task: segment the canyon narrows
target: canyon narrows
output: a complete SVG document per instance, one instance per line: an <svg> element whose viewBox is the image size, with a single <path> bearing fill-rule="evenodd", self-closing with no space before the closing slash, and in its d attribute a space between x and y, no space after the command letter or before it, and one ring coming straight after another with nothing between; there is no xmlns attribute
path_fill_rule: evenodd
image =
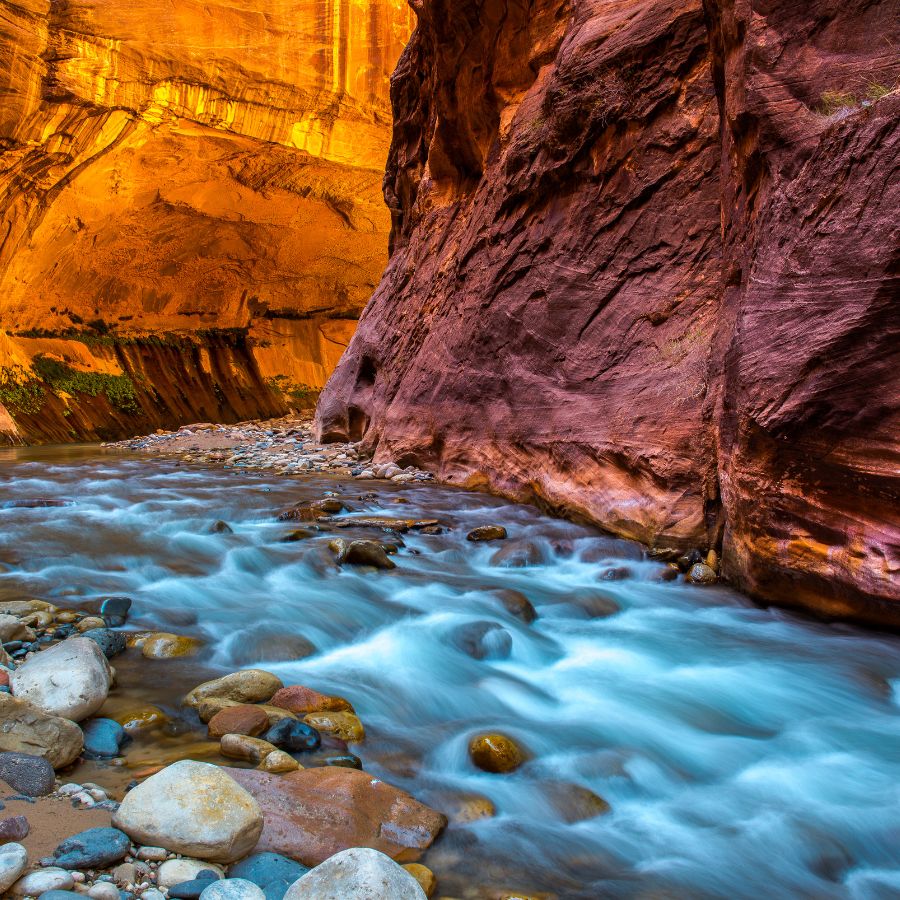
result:
<svg viewBox="0 0 900 900"><path fill-rule="evenodd" d="M808 3L708 0L501 3L425 1L416 5L419 25L393 76L394 133L384 190L393 217L391 262L317 408L321 437L358 439L380 459L425 466L447 480L541 503L658 548L722 547L724 572L742 589L769 601L880 624L900 625L900 526L897 521L900 413L898 221L899 20L891 2Z"/></svg>
<svg viewBox="0 0 900 900"><path fill-rule="evenodd" d="M290 407L309 408L352 334L355 323L386 262L389 218L379 189L390 135L389 76L414 24L413 12L400 0L239 0L235 3L159 0L123 5L100 0L2 0L0 12L0 434L32 442L108 438L201 419L224 420L282 414Z"/></svg>

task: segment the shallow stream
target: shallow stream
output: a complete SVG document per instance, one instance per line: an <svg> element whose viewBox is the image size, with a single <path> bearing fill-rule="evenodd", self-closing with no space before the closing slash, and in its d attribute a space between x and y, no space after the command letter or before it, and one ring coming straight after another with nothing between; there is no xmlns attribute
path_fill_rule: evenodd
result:
<svg viewBox="0 0 900 900"><path fill-rule="evenodd" d="M214 758L198 720L177 702L186 689L206 678L250 664L352 701L367 729L367 741L353 747L367 769L451 815L453 823L423 859L438 875L441 895L457 897L502 897L502 891L548 892L561 898L759 897L884 898L900 896L900 638L761 609L725 587L704 588L660 580L662 565L642 560L636 546L489 496L449 488L315 478L287 479L86 448L0 450L0 501L41 497L76 501L62 508L0 509L0 599L35 597L76 609L103 595L127 595L135 600L128 627L174 631L203 638L205 650L193 660L146 661L133 649L115 660L121 685L109 709L142 699L160 705L173 719L167 733L131 745L126 770L92 764L91 778L116 787L138 769L195 746L197 758ZM299 525L276 521L279 510L336 491L357 513L436 517L451 528L441 535L405 534L393 572L337 568L326 545L332 533L286 544L282 539ZM513 775L482 774L468 761L467 742L478 731L504 731L522 744L531 758ZM527 595L539 617L530 625L507 611L498 592L506 588ZM475 544L464 539L469 528L495 522L509 529L506 543ZM227 520L233 534L209 533L215 520ZM612 811L598 816L594 793L609 802Z"/></svg>

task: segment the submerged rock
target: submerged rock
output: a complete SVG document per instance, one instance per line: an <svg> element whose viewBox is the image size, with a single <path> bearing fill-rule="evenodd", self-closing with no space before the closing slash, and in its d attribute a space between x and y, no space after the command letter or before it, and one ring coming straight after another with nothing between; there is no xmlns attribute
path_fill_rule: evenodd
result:
<svg viewBox="0 0 900 900"><path fill-rule="evenodd" d="M504 659L510 656L512 645L512 637L502 626L494 622L486 621L477 621L463 624L455 628L449 635L449 639L452 644L464 653L475 659Z"/></svg>
<svg viewBox="0 0 900 900"><path fill-rule="evenodd" d="M234 706L227 707L215 714L208 722L209 737L220 738L227 734L254 736L258 735L268 728L269 720L265 712L258 706L247 704L242 704Z"/></svg>
<svg viewBox="0 0 900 900"><path fill-rule="evenodd" d="M141 649L143 656L147 659L169 659L195 655L201 646L200 640L192 637L163 632L159 632L150 635L143 641Z"/></svg>
<svg viewBox="0 0 900 900"><path fill-rule="evenodd" d="M507 538L507 531L504 526L494 525L486 525L473 528L467 535L467 540L474 542L485 542L497 540L502 540Z"/></svg>
<svg viewBox="0 0 900 900"><path fill-rule="evenodd" d="M351 704L342 697L326 695L307 687L299 685L293 685L277 691L271 698L271 704L299 715L316 712L333 711L353 711Z"/></svg>
<svg viewBox="0 0 900 900"><path fill-rule="evenodd" d="M525 759L524 754L515 741L505 735L498 733L476 735L469 743L469 755L475 765L482 770L493 773L508 773L519 767Z"/></svg>

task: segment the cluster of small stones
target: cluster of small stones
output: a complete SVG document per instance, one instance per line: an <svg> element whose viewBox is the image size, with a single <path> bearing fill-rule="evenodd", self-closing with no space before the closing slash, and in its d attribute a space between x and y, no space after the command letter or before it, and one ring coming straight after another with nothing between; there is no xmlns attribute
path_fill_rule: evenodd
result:
<svg viewBox="0 0 900 900"><path fill-rule="evenodd" d="M411 466L403 468L392 462L375 463L361 454L355 443L334 443L322 445L315 441L311 419L286 418L277 420L244 422L235 425L195 424L172 431L159 430L154 434L108 444L104 446L179 457L183 461L222 466L226 468L267 471L277 475L298 475L320 473L350 477L362 480L384 479L399 483L421 482L432 480L431 474Z"/></svg>

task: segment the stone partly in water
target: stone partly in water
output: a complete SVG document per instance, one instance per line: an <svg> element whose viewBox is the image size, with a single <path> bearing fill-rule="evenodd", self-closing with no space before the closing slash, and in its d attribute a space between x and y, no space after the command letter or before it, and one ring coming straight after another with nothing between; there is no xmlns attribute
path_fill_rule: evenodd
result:
<svg viewBox="0 0 900 900"><path fill-rule="evenodd" d="M36 654L11 674L10 681L14 695L50 715L63 717L77 722L95 713L106 700L110 686L111 674L108 662L96 642L82 637L76 637Z"/></svg>
<svg viewBox="0 0 900 900"><path fill-rule="evenodd" d="M0 779L19 793L31 797L45 796L55 790L55 773L52 765L46 758L32 754L12 752L1 752L0 757Z"/></svg>
<svg viewBox="0 0 900 900"><path fill-rule="evenodd" d="M142 655L148 659L169 659L195 655L201 646L200 641L192 637L163 632L159 632L148 636L142 643Z"/></svg>
<svg viewBox="0 0 900 900"><path fill-rule="evenodd" d="M30 704L0 692L0 751L5 751L35 755L45 758L56 769L62 768L77 758L83 748L83 733L75 723L65 718L48 715L34 708Z"/></svg>
<svg viewBox="0 0 900 900"><path fill-rule="evenodd" d="M196 708L201 701L215 698L243 703L256 703L268 701L284 686L281 680L271 673L258 669L249 669L230 674L218 679L201 684L192 690L185 698L185 704Z"/></svg>
<svg viewBox="0 0 900 900"><path fill-rule="evenodd" d="M82 636L96 642L108 660L124 652L126 648L126 639L124 634L113 630L109 628L94 628L83 632Z"/></svg>
<svg viewBox="0 0 900 900"><path fill-rule="evenodd" d="M321 736L317 729L306 723L286 718L275 724L262 735L263 739L281 749L293 752L304 752L317 750L321 745Z"/></svg>
<svg viewBox="0 0 900 900"><path fill-rule="evenodd" d="M120 627L124 625L132 605L132 601L129 597L116 596L103 599L100 606L100 614L108 626L115 627Z"/></svg>
<svg viewBox="0 0 900 900"><path fill-rule="evenodd" d="M365 739L364 725L353 712L341 711L339 712L331 712L311 713L304 716L304 722L313 727L317 732L329 734L348 742L359 742Z"/></svg>
<svg viewBox="0 0 900 900"><path fill-rule="evenodd" d="M35 640L35 633L31 628L27 626L17 617L0 613L0 643L5 643L18 640L29 642Z"/></svg>
<svg viewBox="0 0 900 900"><path fill-rule="evenodd" d="M504 659L509 657L512 647L512 638L508 631L495 622L485 621L475 621L458 626L450 633L449 638L450 643L462 652L475 659Z"/></svg>
<svg viewBox="0 0 900 900"><path fill-rule="evenodd" d="M297 685L292 686L278 690L271 699L271 705L285 709L298 715L303 715L316 712L324 712L353 711L352 705L342 697L325 695L305 686Z"/></svg>
<svg viewBox="0 0 900 900"><path fill-rule="evenodd" d="M290 633L276 627L267 625L241 631L229 645L228 652L234 664L241 665L256 663L289 662L306 658L316 653L316 648L313 643L301 635Z"/></svg>
<svg viewBox="0 0 900 900"><path fill-rule="evenodd" d="M214 881L200 894L200 900L266 900L266 896L261 888L248 880L228 878L228 879Z"/></svg>
<svg viewBox="0 0 900 900"><path fill-rule="evenodd" d="M694 584L703 585L715 584L718 579L715 571L709 566L704 563L697 563L692 565L688 573L687 580Z"/></svg>
<svg viewBox="0 0 900 900"><path fill-rule="evenodd" d="M375 541L363 540L355 540L350 542L339 556L339 562L353 565L370 566L380 569L388 570L396 568L396 564L389 558L383 545Z"/></svg>
<svg viewBox="0 0 900 900"><path fill-rule="evenodd" d="M121 860L130 852L130 838L117 828L97 827L86 830L63 841L53 853L53 864L61 868L68 869L103 868Z"/></svg>
<svg viewBox="0 0 900 900"><path fill-rule="evenodd" d="M280 775L245 769L226 770L256 798L263 812L265 826L256 850L276 852L297 860L307 866L315 866L347 847L362 846L374 847L400 861L415 861L431 844L446 824L446 818L399 789L367 774L350 768L321 767Z"/></svg>
<svg viewBox="0 0 900 900"><path fill-rule="evenodd" d="M268 716L260 707L248 704L243 704L235 706L224 708L210 719L208 723L208 729L210 737L217 738L230 734L238 735L257 736L267 729L269 722Z"/></svg>
<svg viewBox="0 0 900 900"><path fill-rule="evenodd" d="M166 724L169 720L165 713L157 707L151 706L146 706L128 710L116 716L116 720L128 734L135 734L159 728Z"/></svg>
<svg viewBox="0 0 900 900"><path fill-rule="evenodd" d="M0 847L0 896L4 895L15 882L19 879L27 864L27 851L20 843L6 843Z"/></svg>
<svg viewBox="0 0 900 900"><path fill-rule="evenodd" d="M507 538L507 531L504 526L494 525L478 526L471 530L467 535L467 540L474 542L485 542L497 540L502 540Z"/></svg>
<svg viewBox="0 0 900 900"><path fill-rule="evenodd" d="M137 842L164 847L171 851L214 861L230 862L242 857L255 847L263 828L263 819L257 802L228 773L225 769L205 763L183 760L167 767L130 791L113 817L113 823Z"/></svg>
<svg viewBox="0 0 900 900"><path fill-rule="evenodd" d="M222 755L234 759L239 759L258 764L270 754L276 751L276 747L266 741L240 734L227 734L222 737L220 747Z"/></svg>
<svg viewBox="0 0 900 900"><path fill-rule="evenodd" d="M537 617L537 613L533 605L523 593L514 589L502 589L491 592L509 613L527 624L532 623Z"/></svg>
<svg viewBox="0 0 900 900"><path fill-rule="evenodd" d="M310 871L291 886L285 896L285 900L349 900L353 898L369 900L426 900L426 894L416 879L412 875L386 855L374 849L363 847L352 847L336 854Z"/></svg>
<svg viewBox="0 0 900 900"><path fill-rule="evenodd" d="M126 731L119 723L111 719L103 718L94 718L83 724L84 744L83 756L88 759L107 759L119 756L121 746L128 738Z"/></svg>
<svg viewBox="0 0 900 900"><path fill-rule="evenodd" d="M285 751L279 750L274 750L265 756L260 764L260 768L264 771L272 773L281 773L295 771L301 767L297 760Z"/></svg>
<svg viewBox="0 0 900 900"><path fill-rule="evenodd" d="M475 765L482 770L493 773L505 773L510 772L518 768L524 760L524 754L517 744L510 738L505 735L496 733L478 735L472 738L469 744L469 755Z"/></svg>

